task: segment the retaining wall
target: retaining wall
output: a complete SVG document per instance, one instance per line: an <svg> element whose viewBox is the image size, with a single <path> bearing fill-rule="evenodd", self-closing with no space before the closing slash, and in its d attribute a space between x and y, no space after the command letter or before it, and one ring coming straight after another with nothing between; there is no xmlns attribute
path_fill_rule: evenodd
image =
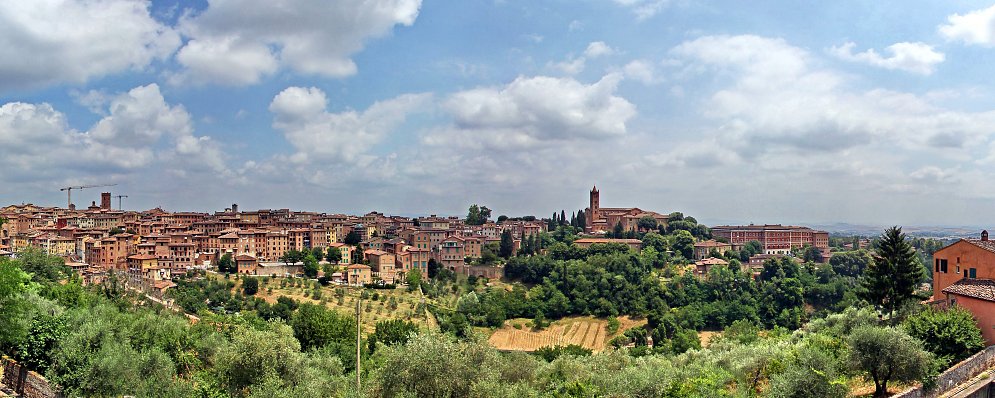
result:
<svg viewBox="0 0 995 398"><path fill-rule="evenodd" d="M925 390L922 386L914 387L893 396L892 398L935 398L989 369L995 367L995 345L992 345L945 371L938 376L935 388L931 390Z"/></svg>
<svg viewBox="0 0 995 398"><path fill-rule="evenodd" d="M37 373L28 370L13 360L5 356L1 358L3 368L2 383L24 398L62 398L62 395L55 386L51 384L43 377Z"/></svg>

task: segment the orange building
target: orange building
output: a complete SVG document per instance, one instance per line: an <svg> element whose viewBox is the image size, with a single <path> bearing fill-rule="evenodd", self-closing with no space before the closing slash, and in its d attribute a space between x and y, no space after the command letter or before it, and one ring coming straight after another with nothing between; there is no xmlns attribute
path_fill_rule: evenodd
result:
<svg viewBox="0 0 995 398"><path fill-rule="evenodd" d="M989 240L988 231L983 231L980 239L962 239L935 252L933 256L933 300L950 305L957 305L968 309L974 316L988 345L995 344L995 241Z"/></svg>

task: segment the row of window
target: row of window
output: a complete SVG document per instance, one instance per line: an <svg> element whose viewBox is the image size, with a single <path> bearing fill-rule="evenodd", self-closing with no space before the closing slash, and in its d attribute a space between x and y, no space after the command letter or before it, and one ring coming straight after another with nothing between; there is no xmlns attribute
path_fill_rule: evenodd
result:
<svg viewBox="0 0 995 398"><path fill-rule="evenodd" d="M948 259L935 259L934 270L938 273L948 273ZM966 273L966 277L971 278L977 278L977 273L976 268L969 268ZM955 273L959 273L961 272L959 263L955 267Z"/></svg>

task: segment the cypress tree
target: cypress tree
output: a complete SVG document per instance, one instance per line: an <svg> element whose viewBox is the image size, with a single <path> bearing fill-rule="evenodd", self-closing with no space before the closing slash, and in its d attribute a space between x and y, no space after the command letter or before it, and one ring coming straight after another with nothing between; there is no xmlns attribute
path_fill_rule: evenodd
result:
<svg viewBox="0 0 995 398"><path fill-rule="evenodd" d="M566 225L566 221L565 212L564 210L561 210L559 220L561 225Z"/></svg>
<svg viewBox="0 0 995 398"><path fill-rule="evenodd" d="M862 284L866 291L864 298L891 314L905 303L913 299L916 290L924 278L924 270L920 263L919 258L915 250L907 240L900 227L895 226L886 230L879 239L872 262L864 272Z"/></svg>

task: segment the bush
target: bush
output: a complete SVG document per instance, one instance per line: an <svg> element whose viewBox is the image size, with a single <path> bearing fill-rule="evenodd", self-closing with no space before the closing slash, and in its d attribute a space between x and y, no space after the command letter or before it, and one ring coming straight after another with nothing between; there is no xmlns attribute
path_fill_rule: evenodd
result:
<svg viewBox="0 0 995 398"><path fill-rule="evenodd" d="M614 316L610 316L607 320L607 330L609 334L615 334L618 330L620 326L620 323L618 319Z"/></svg>
<svg viewBox="0 0 995 398"><path fill-rule="evenodd" d="M255 295L258 291L259 283L258 279L251 277L247 277L243 279L243 287L242 285L243 294L249 296Z"/></svg>
<svg viewBox="0 0 995 398"><path fill-rule="evenodd" d="M931 308L909 318L903 324L904 329L912 336L924 342L924 348L934 354L942 367L946 368L971 356L985 347L985 342L973 316L970 312L963 308L956 306L946 310Z"/></svg>

